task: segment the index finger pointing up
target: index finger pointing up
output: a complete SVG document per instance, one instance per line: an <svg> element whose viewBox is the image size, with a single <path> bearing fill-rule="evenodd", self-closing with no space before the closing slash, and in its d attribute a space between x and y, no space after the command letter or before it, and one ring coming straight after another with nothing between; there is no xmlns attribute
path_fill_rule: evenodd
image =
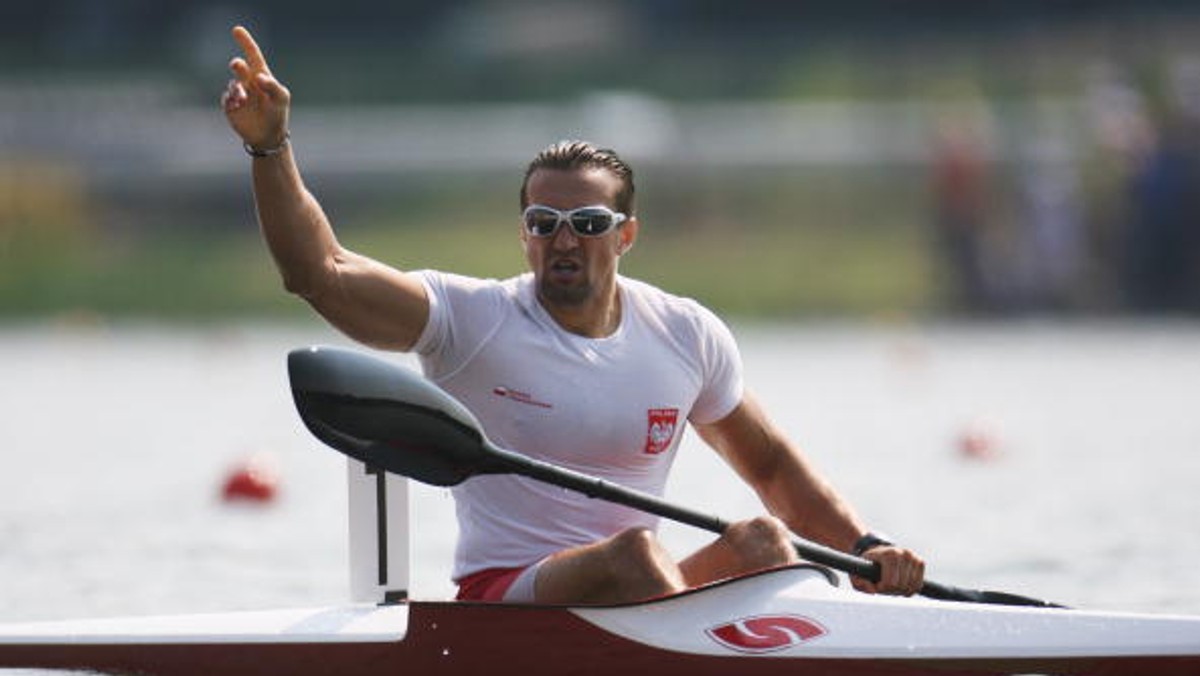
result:
<svg viewBox="0 0 1200 676"><path fill-rule="evenodd" d="M271 73L261 50L247 29L239 25L232 28L232 34L235 40L238 42L244 53L248 64L252 73Z"/></svg>

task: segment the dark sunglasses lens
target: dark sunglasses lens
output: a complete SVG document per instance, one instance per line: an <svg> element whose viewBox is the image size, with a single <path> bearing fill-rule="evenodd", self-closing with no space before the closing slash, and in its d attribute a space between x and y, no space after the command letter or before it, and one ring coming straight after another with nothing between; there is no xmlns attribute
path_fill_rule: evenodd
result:
<svg viewBox="0 0 1200 676"><path fill-rule="evenodd" d="M591 236L598 236L608 231L612 226L614 220L613 215L607 212L598 210L585 210L574 213L571 219L573 229L580 235Z"/></svg>
<svg viewBox="0 0 1200 676"><path fill-rule="evenodd" d="M543 237L553 234L556 228L558 221L558 215L552 212L539 210L533 210L525 215L525 222L526 228L532 235Z"/></svg>

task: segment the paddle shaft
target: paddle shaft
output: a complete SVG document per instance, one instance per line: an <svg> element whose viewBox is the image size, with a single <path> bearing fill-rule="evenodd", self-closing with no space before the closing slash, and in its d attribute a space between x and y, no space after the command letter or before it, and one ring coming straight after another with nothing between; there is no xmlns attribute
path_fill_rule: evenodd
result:
<svg viewBox="0 0 1200 676"><path fill-rule="evenodd" d="M495 464L489 471L514 473L582 493L586 496L620 504L678 522L720 534L730 526L727 521L668 502L654 496L503 449L484 440L485 449ZM791 541L799 556L809 561L876 582L881 579L881 566L877 563L792 536ZM1036 607L1061 608L1058 604L1004 592L966 589L925 580L919 592L922 596L940 600Z"/></svg>
<svg viewBox="0 0 1200 676"><path fill-rule="evenodd" d="M717 533L727 530L728 522L674 505L652 496L502 449L487 441L478 420L459 402L432 383L413 372L379 359L339 348L311 348L291 351L288 360L293 396L302 418L314 435L333 448L370 465L437 486L453 486L475 475L515 473ZM792 541L800 557L871 581L880 580L880 567L875 563L793 537ZM919 593L936 599L1011 605L1058 607L1051 603L1002 592L966 590L926 581Z"/></svg>
<svg viewBox="0 0 1200 676"><path fill-rule="evenodd" d="M488 449L502 460L507 471L576 491L588 496L620 504L678 522L721 534L731 525L723 519L686 508L645 493L620 486L599 478L576 472L492 446ZM880 579L880 566L876 563L823 546L793 537L792 544L802 558L874 581Z"/></svg>

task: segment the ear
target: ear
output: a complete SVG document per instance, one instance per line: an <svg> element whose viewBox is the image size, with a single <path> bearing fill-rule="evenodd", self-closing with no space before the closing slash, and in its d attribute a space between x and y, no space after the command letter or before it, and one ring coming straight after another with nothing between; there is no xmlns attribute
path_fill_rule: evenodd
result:
<svg viewBox="0 0 1200 676"><path fill-rule="evenodd" d="M619 232L617 255L622 255L630 250L634 245L636 241L640 224L636 217L631 217L622 225Z"/></svg>

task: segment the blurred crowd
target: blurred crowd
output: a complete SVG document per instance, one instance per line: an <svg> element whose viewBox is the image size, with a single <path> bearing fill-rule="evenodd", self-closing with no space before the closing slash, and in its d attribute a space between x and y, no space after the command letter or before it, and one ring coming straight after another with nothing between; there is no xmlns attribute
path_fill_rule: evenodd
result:
<svg viewBox="0 0 1200 676"><path fill-rule="evenodd" d="M1089 137L1083 151L1063 152L1050 136L1030 135L1012 156L998 162L994 150L1001 144L985 110L950 117L939 126L931 165L937 247L946 271L954 308L960 312L985 315L1049 312L1200 314L1200 60L1178 60L1153 84L1140 83L1111 66L1099 66L1091 73L1076 132Z"/></svg>

